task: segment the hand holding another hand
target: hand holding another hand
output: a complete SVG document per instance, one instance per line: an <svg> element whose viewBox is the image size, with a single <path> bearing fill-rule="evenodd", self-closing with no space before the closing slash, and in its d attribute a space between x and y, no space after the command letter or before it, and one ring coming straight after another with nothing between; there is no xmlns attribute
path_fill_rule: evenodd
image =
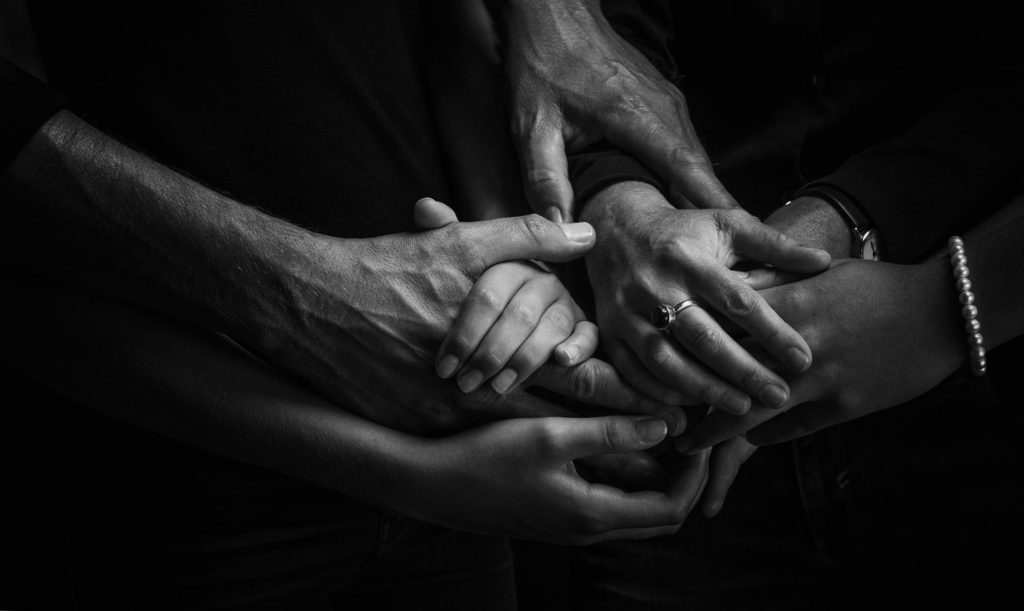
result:
<svg viewBox="0 0 1024 611"><path fill-rule="evenodd" d="M788 400L788 386L778 374L755 359L723 329L716 316L746 333L787 369L802 370L811 363L811 351L804 339L730 268L743 259L769 263L779 268L807 274L825 269L830 261L827 253L805 248L741 210L675 210L653 186L628 181L607 188L590 199L583 217L594 225L598 233L597 245L586 256L588 271L594 289L598 321L605 349L629 383L665 403L692 402L709 404L730 413L745 413L753 400L778 408ZM660 303L675 304L687 299L697 300L701 307L684 310L671 328L671 336L658 331L649 320L652 309Z"/></svg>

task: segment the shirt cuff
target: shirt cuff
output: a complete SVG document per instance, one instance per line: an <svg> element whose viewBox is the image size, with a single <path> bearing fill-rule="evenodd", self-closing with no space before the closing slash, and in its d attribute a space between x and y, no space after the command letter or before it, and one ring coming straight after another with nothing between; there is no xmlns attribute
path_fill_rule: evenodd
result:
<svg viewBox="0 0 1024 611"><path fill-rule="evenodd" d="M569 157L569 173L575 195L575 217L579 216L589 199L598 192L612 184L628 181L644 182L658 188L667 198L668 192L667 185L661 181L642 163L620 150L606 143L600 143Z"/></svg>

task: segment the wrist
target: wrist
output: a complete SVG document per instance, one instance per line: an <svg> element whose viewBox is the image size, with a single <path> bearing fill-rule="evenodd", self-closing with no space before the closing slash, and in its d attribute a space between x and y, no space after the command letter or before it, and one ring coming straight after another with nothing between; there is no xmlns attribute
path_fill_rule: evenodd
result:
<svg viewBox="0 0 1024 611"><path fill-rule="evenodd" d="M844 218L832 205L820 198L812 196L801 196L773 212L764 222L805 246L827 250L834 260L849 258L852 245L851 232Z"/></svg>

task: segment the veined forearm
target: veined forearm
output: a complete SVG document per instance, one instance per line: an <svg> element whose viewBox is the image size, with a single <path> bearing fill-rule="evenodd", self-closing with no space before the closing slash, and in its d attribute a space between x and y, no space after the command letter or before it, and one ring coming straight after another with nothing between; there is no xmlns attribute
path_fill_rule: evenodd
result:
<svg viewBox="0 0 1024 611"><path fill-rule="evenodd" d="M77 283L117 299L122 299L220 330L233 329L242 317L250 329L273 324L274 294L280 291L278 271L303 269L312 245L311 234L243 205L156 162L95 129L69 112L60 112L41 129L0 178L0 191L7 214L3 241L8 263L61 281Z"/></svg>

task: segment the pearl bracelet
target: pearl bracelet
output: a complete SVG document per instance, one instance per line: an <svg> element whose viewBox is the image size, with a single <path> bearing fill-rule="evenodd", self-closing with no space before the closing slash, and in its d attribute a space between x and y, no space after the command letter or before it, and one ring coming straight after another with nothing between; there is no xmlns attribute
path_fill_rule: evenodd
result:
<svg viewBox="0 0 1024 611"><path fill-rule="evenodd" d="M967 333L967 341L969 349L970 367L972 373L978 377L985 375L987 368L986 354L983 344L983 337L980 331L981 325L978 316L978 309L975 303L975 295L971 290L972 286L962 237L956 236L951 236L948 242L953 275L956 279L956 288L959 293L958 300L962 307L961 314L965 322L964 327Z"/></svg>

